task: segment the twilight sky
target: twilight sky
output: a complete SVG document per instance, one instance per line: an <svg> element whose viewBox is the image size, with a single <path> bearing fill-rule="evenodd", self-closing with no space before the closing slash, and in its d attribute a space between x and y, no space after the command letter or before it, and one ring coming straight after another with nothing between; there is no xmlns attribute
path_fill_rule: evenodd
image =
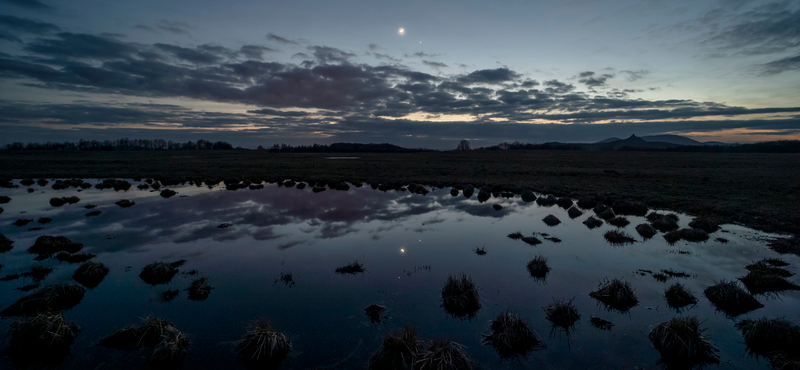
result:
<svg viewBox="0 0 800 370"><path fill-rule="evenodd" d="M516 140L537 143L549 141L594 142L613 136L677 134L704 141L746 142L800 138L800 1L567 0L417 1L380 2L357 0L323 1L143 0L123 2L94 0L0 0L0 144L11 142L75 141L79 139L160 138L171 140L223 140L244 148L277 143L389 142L407 147L451 149L462 139L473 140L472 147Z"/></svg>

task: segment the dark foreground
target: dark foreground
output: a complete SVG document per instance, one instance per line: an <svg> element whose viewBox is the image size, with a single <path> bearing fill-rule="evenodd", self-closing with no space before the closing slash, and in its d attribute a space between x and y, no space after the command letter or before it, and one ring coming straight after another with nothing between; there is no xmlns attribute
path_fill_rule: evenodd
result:
<svg viewBox="0 0 800 370"><path fill-rule="evenodd" d="M181 178L196 179L255 178L273 181L288 179L303 181L340 181L399 184L418 183L440 187L469 184L513 191L530 190L575 198L590 196L606 201L621 198L645 202L650 207L661 207L697 215L713 216L722 222L736 222L764 231L800 232L800 154L748 154L566 151L425 153L393 154L364 153L356 154L290 154L243 150L227 151L115 152L0 152L0 177L15 178ZM328 159L337 156L356 156L360 159Z"/></svg>

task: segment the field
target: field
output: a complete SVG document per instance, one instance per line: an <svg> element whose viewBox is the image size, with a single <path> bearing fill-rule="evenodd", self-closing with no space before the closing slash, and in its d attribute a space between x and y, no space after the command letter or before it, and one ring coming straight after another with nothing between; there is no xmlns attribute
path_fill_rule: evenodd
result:
<svg viewBox="0 0 800 370"><path fill-rule="evenodd" d="M0 152L0 177L15 178L151 178L255 178L272 180L293 179L302 181L317 180L336 180L366 182L418 183L443 187L459 184L496 185L572 197L595 196L603 200L623 198L642 201L651 207L670 209L696 215L711 215L724 222L738 222L763 231L800 232L800 154L748 154L566 151L492 152L435 152L400 154L367 153L349 154L301 154L269 153L265 151L233 150L227 151L118 152ZM360 159L327 159L335 156L356 156Z"/></svg>

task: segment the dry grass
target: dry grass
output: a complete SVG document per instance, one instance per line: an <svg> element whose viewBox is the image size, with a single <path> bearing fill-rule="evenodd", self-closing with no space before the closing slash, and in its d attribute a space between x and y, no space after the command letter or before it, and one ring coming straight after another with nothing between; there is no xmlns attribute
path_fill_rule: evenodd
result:
<svg viewBox="0 0 800 370"><path fill-rule="evenodd" d="M208 284L208 280L205 276L195 280L191 283L189 288L185 289L188 293L189 299L195 301L200 301L204 300L209 296L211 291L213 288Z"/></svg>
<svg viewBox="0 0 800 370"><path fill-rule="evenodd" d="M415 328L407 326L402 331L395 333L388 333L384 336L382 344L376 353L370 358L369 365L369 369L374 370L413 370L418 356L421 349L421 344Z"/></svg>
<svg viewBox="0 0 800 370"><path fill-rule="evenodd" d="M610 230L612 231L608 231L604 234L604 238L611 244L617 246L634 243L636 241L631 236L624 232L615 230Z"/></svg>
<svg viewBox="0 0 800 370"><path fill-rule="evenodd" d="M146 284L155 285L164 284L170 282L174 276L178 273L178 269L175 263L155 262L145 266L139 276Z"/></svg>
<svg viewBox="0 0 800 370"><path fill-rule="evenodd" d="M416 370L471 370L474 368L470 359L465 350L465 347L459 343L453 342L448 339L432 340L427 347L420 351L418 358L415 364Z"/></svg>
<svg viewBox="0 0 800 370"><path fill-rule="evenodd" d="M174 327L170 325L163 330L157 343L153 348L147 360L148 364L156 368L180 368L189 349L191 343L188 337L183 333Z"/></svg>
<svg viewBox="0 0 800 370"><path fill-rule="evenodd" d="M518 356L526 356L533 351L545 348L545 344L537 334L531 330L527 322L514 313L508 311L499 315L491 324L489 332L483 335L483 340L484 344L492 345L501 357L506 358Z"/></svg>
<svg viewBox="0 0 800 370"><path fill-rule="evenodd" d="M547 263L548 259L542 255L538 255L531 260L527 263L526 267L531 277L536 278L534 279L544 280L551 269Z"/></svg>
<svg viewBox="0 0 800 370"><path fill-rule="evenodd" d="M557 225L561 223L561 221L555 216L551 214L542 219L543 222L547 225L552 227Z"/></svg>
<svg viewBox="0 0 800 370"><path fill-rule="evenodd" d="M356 260L355 262L336 268L335 272L339 274L352 274L363 273L366 271L363 265Z"/></svg>
<svg viewBox="0 0 800 370"><path fill-rule="evenodd" d="M92 262L86 262L79 267L73 275L73 279L75 280L84 286L91 289L96 287L105 277L109 273L109 268L102 263Z"/></svg>
<svg viewBox="0 0 800 370"><path fill-rule="evenodd" d="M41 313L52 311L62 311L67 310L80 303L85 293L85 289L79 285L71 284L55 284L47 286L36 292L22 298L9 306L0 312L0 316L32 316Z"/></svg>
<svg viewBox="0 0 800 370"><path fill-rule="evenodd" d="M763 307L763 305L754 298L751 294L739 287L735 281L729 281L721 280L720 282L705 289L704 293L709 300L715 306L717 310L724 312L728 316L734 317Z"/></svg>
<svg viewBox="0 0 800 370"><path fill-rule="evenodd" d="M606 306L608 310L614 309L622 312L626 312L640 303L635 293L628 282L617 279L609 280L605 279L599 283L599 288L593 292L589 293L590 297L594 298Z"/></svg>
<svg viewBox="0 0 800 370"><path fill-rule="evenodd" d="M593 216L588 217L583 223L585 225L590 229L593 229L602 226L603 222L599 219Z"/></svg>
<svg viewBox="0 0 800 370"><path fill-rule="evenodd" d="M692 305L696 305L698 302L697 298L687 289L681 283L676 283L672 285L665 291L664 296L666 298L668 305L674 309L679 310L687 306Z"/></svg>
<svg viewBox="0 0 800 370"><path fill-rule="evenodd" d="M610 321L591 315L590 320L591 324L596 328L603 330L610 330L613 328L614 324Z"/></svg>
<svg viewBox="0 0 800 370"><path fill-rule="evenodd" d="M263 368L277 367L292 350L292 344L286 335L275 330L269 321L262 319L258 319L251 322L242 338L236 343L237 353L237 358L249 367L256 366Z"/></svg>
<svg viewBox="0 0 800 370"><path fill-rule="evenodd" d="M478 310L482 307L479 294L478 289L472 279L464 274L457 276L449 275L447 281L441 290L442 306L448 313L455 317L473 317Z"/></svg>
<svg viewBox="0 0 800 370"><path fill-rule="evenodd" d="M736 326L742 333L749 352L754 355L767 357L775 353L781 353L797 359L800 355L800 326L782 318L770 319L762 318L755 320L749 319L738 322Z"/></svg>
<svg viewBox="0 0 800 370"><path fill-rule="evenodd" d="M689 369L695 366L701 366L712 363L719 363L718 351L702 334L697 317L676 318L658 325L650 331L649 338L651 342L661 355L661 361L669 368L682 368Z"/></svg>
<svg viewBox="0 0 800 370"><path fill-rule="evenodd" d="M544 308L547 320L550 321L553 326L561 328L568 332L575 324L579 320L581 316L573 302L573 300L565 301L567 300L555 301L553 303Z"/></svg>
<svg viewBox="0 0 800 370"><path fill-rule="evenodd" d="M69 253L78 253L82 248L84 244L77 242L73 242L69 239L63 236L52 236L44 235L37 238L34 245L28 248L28 253L37 254L41 256L49 256L62 251Z"/></svg>
<svg viewBox="0 0 800 370"><path fill-rule="evenodd" d="M10 340L6 352L14 364L20 367L26 367L30 365L55 365L61 362L70 352L70 348L78 332L77 326L70 322L60 312L47 312L12 323L9 329Z"/></svg>

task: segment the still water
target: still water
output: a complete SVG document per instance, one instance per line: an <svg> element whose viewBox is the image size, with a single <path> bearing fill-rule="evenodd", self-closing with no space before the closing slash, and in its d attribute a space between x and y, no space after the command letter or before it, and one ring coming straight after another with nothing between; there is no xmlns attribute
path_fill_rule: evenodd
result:
<svg viewBox="0 0 800 370"><path fill-rule="evenodd" d="M466 346L468 354L481 369L605 369L658 368L659 355L646 337L651 328L676 316L696 315L719 352L722 369L768 369L768 361L748 356L734 320L716 311L701 291L721 279L734 279L747 273L744 266L763 257L778 257L763 241L771 235L734 225L725 225L706 242L668 244L660 234L644 242L633 229L645 218L626 216L632 223L623 229L638 242L620 247L607 243L602 234L617 227L607 225L591 230L581 223L593 213L591 209L574 220L559 206L544 207L514 198L492 198L484 203L450 194L450 189L436 189L425 195L353 187L348 191L300 189L266 185L265 189L228 191L221 187L173 186L178 195L164 199L159 193L132 187L129 191L54 189L49 186L0 190L0 194L13 198L0 216L0 232L15 242L13 250L0 254L1 275L23 272L36 262L26 250L41 235L61 235L84 244L83 252L98 255L92 260L106 264L111 271L96 289L88 289L81 303L64 314L82 329L60 369L95 369L142 368L142 352L127 352L96 346L104 337L151 314L171 321L193 340L184 369L240 368L233 345L253 319L266 318L293 340L293 353L283 364L283 369L364 369L387 331L415 325L422 339L449 338ZM481 340L492 319L507 309L523 316L544 339L547 347L524 359L504 360ZM484 307L470 320L459 320L443 311L439 292L449 274L469 274L479 287ZM605 278L622 278L631 284L641 303L625 314L607 310L587 295ZM800 292L789 292L777 298L756 296L765 307L736 318L784 317L797 323ZM573 299L582 317L570 334L551 328L542 309L555 299ZM198 275L179 274L168 284L151 287L138 277L140 270L150 262L186 260L180 271L198 270ZM678 314L667 306L663 291L677 280L697 295L700 303ZM55 269L42 284L69 282L78 265L50 259L40 262ZM15 289L32 282L22 279L0 282L0 310L28 294ZM197 276L207 277L214 289L204 301L191 301L184 290ZM530 279L525 263L540 254L548 258L551 270L545 282ZM525 234L546 233L561 239L533 246L505 237L516 230ZM685 271L693 276L660 282L637 269ZM363 310L371 304L384 305L388 316L383 324L372 325ZM365 265L365 274L339 275L333 270L356 260ZM597 330L588 322L591 314L614 322L612 331ZM79 196L78 203L55 208L49 205L50 197ZM165 303L161 294L168 289L182 290L177 298ZM541 219L552 213L563 222L550 228ZM796 255L781 256L793 272L800 260ZM293 286L277 281L284 272L293 274ZM121 198L137 202L128 209L113 204ZM0 328L4 334L15 318L2 318ZM679 224L685 228L692 216L679 214ZM102 214L86 218L90 203ZM11 225L19 218L35 220L24 226ZM41 216L54 219L46 225L35 223ZM12 368L6 357L2 357L0 368ZM474 254L476 247L485 247L486 255ZM714 240L724 236L727 244Z"/></svg>

